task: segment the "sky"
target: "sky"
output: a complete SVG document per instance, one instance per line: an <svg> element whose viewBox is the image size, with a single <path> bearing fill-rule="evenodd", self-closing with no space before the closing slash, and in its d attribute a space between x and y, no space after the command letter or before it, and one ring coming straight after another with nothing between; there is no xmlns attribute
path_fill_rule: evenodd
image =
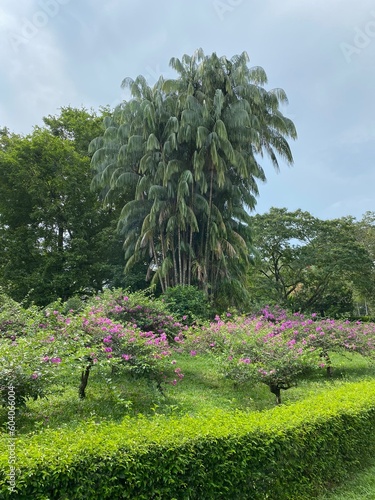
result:
<svg viewBox="0 0 375 500"><path fill-rule="evenodd" d="M280 160L280 172L276 173L266 158L261 160L268 182L260 184L256 213L265 213L271 206L305 210L322 219L330 219L350 215L359 219L367 211L375 211L375 179L374 156L375 134L375 3L371 0L231 0L139 0L0 0L0 124L19 134L29 134L35 125L43 125L42 116L57 115L61 106L83 107L96 110L105 105L116 106L126 97L120 86L125 77L145 76L149 84L155 83L159 76L172 77L177 76L169 66L170 59L203 48L206 55L216 52L229 58L246 50L250 58L249 66L262 66L268 75L267 89L284 88L290 102L281 111L295 122L299 139L290 143L294 158L292 168Z"/></svg>

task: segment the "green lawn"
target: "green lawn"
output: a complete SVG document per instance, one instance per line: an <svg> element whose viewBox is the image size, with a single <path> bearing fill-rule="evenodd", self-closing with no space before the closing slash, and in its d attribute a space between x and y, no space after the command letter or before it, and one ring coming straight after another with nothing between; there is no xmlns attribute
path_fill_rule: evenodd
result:
<svg viewBox="0 0 375 500"><path fill-rule="evenodd" d="M201 355L193 356L175 353L176 367L180 367L185 378L174 387L169 385L162 394L152 385L143 380L138 380L103 372L99 373L93 368L86 392L88 396L83 400L78 399L79 371L72 372L71 368L61 366L60 385L53 388L55 392L47 398L28 402L27 409L17 416L17 435L39 432L46 428L58 428L63 427L74 428L86 420L93 420L99 423L106 421L120 422L125 416L136 417L141 414L151 419L155 413L166 415L196 415L207 409L238 409L250 412L274 408L274 398L266 385L252 385L248 383L235 387L232 381L223 378L218 374L216 362L210 357ZM301 380L297 386L286 391L282 391L283 404L289 405L314 393L325 391L327 387L374 376L375 368L368 360L356 354L341 356L333 354L332 359L335 368L331 378L327 378L324 369L318 369L307 378ZM0 415L0 424L5 424L6 413L4 409Z"/></svg>
<svg viewBox="0 0 375 500"><path fill-rule="evenodd" d="M356 473L343 484L318 498L320 500L375 500L375 458L373 464L364 470Z"/></svg>

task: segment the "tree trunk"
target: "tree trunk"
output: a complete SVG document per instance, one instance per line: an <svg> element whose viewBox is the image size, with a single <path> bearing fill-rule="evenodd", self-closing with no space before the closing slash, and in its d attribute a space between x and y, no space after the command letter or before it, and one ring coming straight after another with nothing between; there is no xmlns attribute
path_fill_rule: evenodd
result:
<svg viewBox="0 0 375 500"><path fill-rule="evenodd" d="M175 249L174 240L172 243L172 252L174 271L174 281L175 287L178 283L178 273L176 257L175 253ZM173 284L172 285L173 287Z"/></svg>
<svg viewBox="0 0 375 500"><path fill-rule="evenodd" d="M213 167L211 166L210 186L209 199L209 207L207 221L207 231L205 244L204 267L204 290L207 296L208 292L208 281L209 271L208 267L209 261L209 241L210 229L212 214L212 206L213 184Z"/></svg>
<svg viewBox="0 0 375 500"><path fill-rule="evenodd" d="M192 249L193 233L192 226L190 226L189 248L188 267L188 284L190 287L191 283L192 265Z"/></svg>
<svg viewBox="0 0 375 500"><path fill-rule="evenodd" d="M276 403L277 405L281 404L281 388L276 385L270 385L270 389L271 393L273 393L276 397Z"/></svg>
<svg viewBox="0 0 375 500"><path fill-rule="evenodd" d="M183 284L183 280L182 273L183 272L182 267L181 245L181 229L179 225L178 228L178 255L179 273L179 285L181 285Z"/></svg>
<svg viewBox="0 0 375 500"><path fill-rule="evenodd" d="M88 380L89 376L92 365L92 363L86 366L86 368L82 371L81 378L81 382L79 388L79 397L82 399L84 399L86 395L85 392L86 386L87 388Z"/></svg>

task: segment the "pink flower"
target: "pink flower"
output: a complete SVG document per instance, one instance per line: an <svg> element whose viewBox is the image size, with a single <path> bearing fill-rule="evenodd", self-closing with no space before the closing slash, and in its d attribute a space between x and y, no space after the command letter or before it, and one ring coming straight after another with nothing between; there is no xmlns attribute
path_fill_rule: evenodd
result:
<svg viewBox="0 0 375 500"><path fill-rule="evenodd" d="M196 356L197 352L195 350L191 350L193 351L190 351L190 355L192 356Z"/></svg>
<svg viewBox="0 0 375 500"><path fill-rule="evenodd" d="M38 373L34 372L31 376L32 379L37 379L38 377Z"/></svg>
<svg viewBox="0 0 375 500"><path fill-rule="evenodd" d="M132 357L131 355L127 354L122 354L122 358L127 361Z"/></svg>
<svg viewBox="0 0 375 500"><path fill-rule="evenodd" d="M187 318L187 316L185 315L181 318L184 320L188 319Z"/></svg>
<svg viewBox="0 0 375 500"><path fill-rule="evenodd" d="M171 382L172 384L173 385L175 386L177 384L177 380L175 379Z"/></svg>
<svg viewBox="0 0 375 500"><path fill-rule="evenodd" d="M175 365L173 364L176 364L176 360L173 360L172 359L171 364Z"/></svg>
<svg viewBox="0 0 375 500"><path fill-rule="evenodd" d="M50 361L53 363L61 363L61 358L55 357L53 359L52 357Z"/></svg>
<svg viewBox="0 0 375 500"><path fill-rule="evenodd" d="M244 359L240 359L239 361L246 364L250 364L251 362L252 361L248 358L242 358Z"/></svg>
<svg viewBox="0 0 375 500"><path fill-rule="evenodd" d="M112 352L112 348L108 347L107 346L104 350L104 351L109 353Z"/></svg>

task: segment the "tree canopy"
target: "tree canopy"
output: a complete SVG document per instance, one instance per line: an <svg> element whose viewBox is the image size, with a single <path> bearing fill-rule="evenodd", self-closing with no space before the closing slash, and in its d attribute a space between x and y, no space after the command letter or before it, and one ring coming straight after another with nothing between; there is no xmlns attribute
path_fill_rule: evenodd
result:
<svg viewBox="0 0 375 500"><path fill-rule="evenodd" d="M25 137L11 134L6 129L2 135L0 153L0 283L14 299L33 301L40 305L45 305L59 297L65 299L77 293L88 293L99 290L106 284L116 282L115 276L121 275L123 269L121 246L112 223L116 215L111 208L103 208L98 194L90 191L91 171L87 147L92 137L100 132L102 119L84 110L65 108L59 117L45 119L50 129L35 128L32 134Z"/></svg>
<svg viewBox="0 0 375 500"><path fill-rule="evenodd" d="M245 52L230 59L213 54L207 57L200 48L191 56L185 55L181 59L171 58L170 65L177 73L177 79L165 80L161 77L153 87L149 86L143 76L123 80L123 86L130 89L131 99L118 106L113 115L105 119L105 132L91 142L92 164L95 173L92 188L105 190L105 204L123 197L124 205L117 225L124 240L126 270L140 262L147 265L147 277L164 291L173 286L196 285L213 296L225 295L231 303L245 294L244 277L250 254L251 240L249 212L254 208L258 189L257 182L265 180L265 174L259 161L264 154L269 156L275 168L279 168L278 157L290 164L294 161L287 139L296 139L296 131L292 121L284 116L279 106L288 102L285 93L282 89L266 90L267 78L263 68L248 68L249 57Z"/></svg>
<svg viewBox="0 0 375 500"><path fill-rule="evenodd" d="M350 217L331 220L323 220L313 217L310 213L299 210L291 212L284 208L271 208L270 212L252 217L252 225L254 232L255 264L250 273L250 287L253 300L263 304L271 302L302 311L319 312L323 315L353 314L354 298L372 296L375 282L374 269L374 260L368 250L360 240L359 235L364 235L363 228L364 221L356 222Z"/></svg>

